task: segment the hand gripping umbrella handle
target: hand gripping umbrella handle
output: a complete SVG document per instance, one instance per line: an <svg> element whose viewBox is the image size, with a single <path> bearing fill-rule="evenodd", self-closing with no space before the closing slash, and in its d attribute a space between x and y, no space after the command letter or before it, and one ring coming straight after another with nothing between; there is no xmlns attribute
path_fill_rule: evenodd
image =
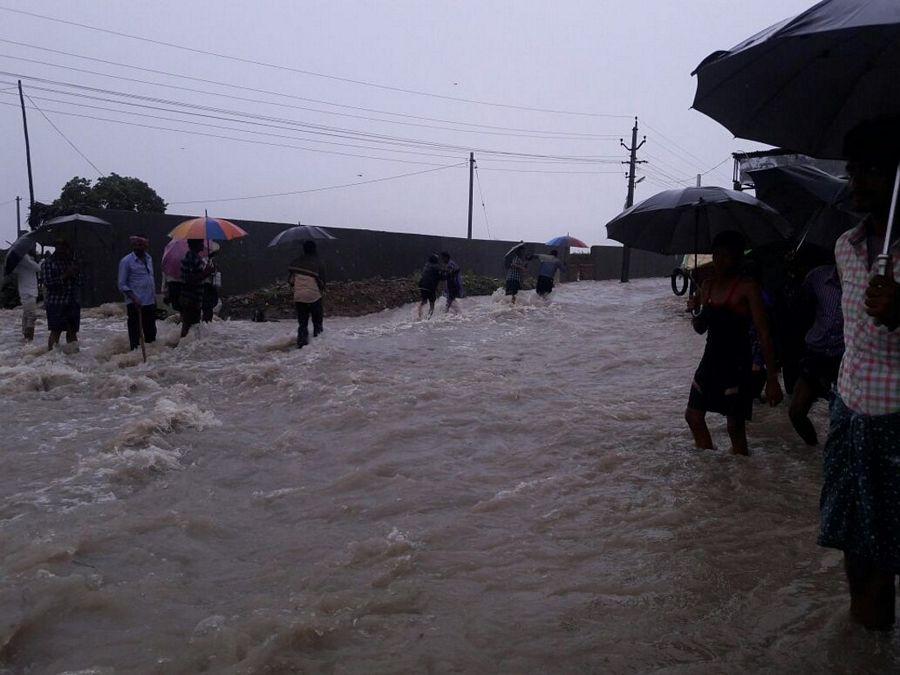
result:
<svg viewBox="0 0 900 675"><path fill-rule="evenodd" d="M877 257L876 264L876 270L877 274L883 276L887 274L888 268L891 261L891 257L890 253L893 237L893 231L898 199L898 192L900 192L900 162L898 164L895 175L891 204L889 212L882 253Z"/></svg>

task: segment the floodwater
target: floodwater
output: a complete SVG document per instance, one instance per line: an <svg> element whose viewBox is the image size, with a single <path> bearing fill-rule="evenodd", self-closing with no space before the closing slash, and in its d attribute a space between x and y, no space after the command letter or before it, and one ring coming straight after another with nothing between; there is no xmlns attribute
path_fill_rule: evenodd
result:
<svg viewBox="0 0 900 675"><path fill-rule="evenodd" d="M702 348L665 281L585 282L560 288L551 303L511 307L495 298L465 299L461 313L416 323L411 306L361 318L328 320L325 335L300 352L292 348L293 323L217 322L175 347L177 327L164 323L147 365L127 349L123 320L112 306L87 312L80 354L48 354L18 344L18 311L0 313L0 673L325 673L729 672L896 671L900 665L899 633L872 635L848 622L839 553L816 547L820 451L806 449L789 429L785 408L755 410L750 459L693 449L682 417L691 375ZM715 419L713 435L726 445L725 425Z"/></svg>

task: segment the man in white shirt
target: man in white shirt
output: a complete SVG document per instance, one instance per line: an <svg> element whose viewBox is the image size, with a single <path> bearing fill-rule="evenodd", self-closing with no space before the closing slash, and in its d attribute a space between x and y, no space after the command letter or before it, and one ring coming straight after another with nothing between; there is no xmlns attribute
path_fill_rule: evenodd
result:
<svg viewBox="0 0 900 675"><path fill-rule="evenodd" d="M32 342L35 334L36 310L38 291L38 274L40 270L40 266L32 256L34 248L22 258L13 271L17 279L18 292L22 306L22 328L23 336L26 342Z"/></svg>

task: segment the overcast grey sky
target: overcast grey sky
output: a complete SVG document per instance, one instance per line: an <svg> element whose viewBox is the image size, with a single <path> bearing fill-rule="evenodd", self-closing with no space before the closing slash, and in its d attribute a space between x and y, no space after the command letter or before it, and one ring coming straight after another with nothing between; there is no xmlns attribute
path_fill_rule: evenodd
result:
<svg viewBox="0 0 900 675"><path fill-rule="evenodd" d="M158 0L112 1L0 0L0 5L190 47L288 67L284 69L243 63L0 10L0 109L0 241L15 236L15 195L28 196L20 113L10 73L54 81L23 80L27 92L68 139L102 171L143 178L170 204L169 212L265 220L465 236L468 181L466 149L475 149L488 221L476 186L475 237L542 240L567 231L593 244L606 242L604 224L622 209L626 188L619 136L628 138L635 114L647 139L637 201L720 164L734 151L762 147L739 139L690 107L695 85L690 71L711 51L730 47L764 27L813 5L812 0L768 0L740 3L722 0L404 1L266 1ZM36 198L50 202L71 176L97 177L97 173L35 109L29 115ZM592 115L559 114L442 99L299 73L290 68L444 96ZM342 189L237 201L217 199L305 190L421 172L427 173ZM252 118L202 111L207 117L190 116L170 101L253 114ZM704 176L704 183L728 185L732 165L727 160ZM186 133L126 125L63 113L190 131ZM120 97L118 92L167 100L163 103ZM97 87L117 94L72 88L58 83ZM239 86L229 87L181 78L175 74ZM568 164L534 155L565 157ZM123 66L166 71L165 75ZM570 160L588 155L601 161Z"/></svg>

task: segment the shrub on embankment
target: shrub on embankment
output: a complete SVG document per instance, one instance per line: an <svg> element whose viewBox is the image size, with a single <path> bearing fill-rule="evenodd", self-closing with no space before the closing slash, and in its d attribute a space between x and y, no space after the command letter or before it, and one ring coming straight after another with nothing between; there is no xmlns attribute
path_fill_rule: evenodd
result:
<svg viewBox="0 0 900 675"><path fill-rule="evenodd" d="M384 279L379 277L355 281L332 282L328 284L324 298L325 316L359 316L401 306L419 300L418 276L409 277ZM291 290L285 282L262 288L248 293L224 298L221 313L222 318L251 319L257 311L262 310L268 319L293 318L295 314ZM503 281L495 278L470 274L464 274L464 288L467 296L480 296L489 295L503 285ZM522 286L526 289L533 288L529 280Z"/></svg>

